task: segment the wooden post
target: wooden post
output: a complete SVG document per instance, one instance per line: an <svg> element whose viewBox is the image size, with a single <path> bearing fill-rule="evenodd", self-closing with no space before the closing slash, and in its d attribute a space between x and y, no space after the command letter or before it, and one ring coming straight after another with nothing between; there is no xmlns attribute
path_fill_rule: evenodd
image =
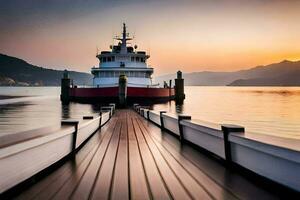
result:
<svg viewBox="0 0 300 200"><path fill-rule="evenodd" d="M133 108L136 112L136 107L140 104L135 103L134 105L133 103Z"/></svg>
<svg viewBox="0 0 300 200"><path fill-rule="evenodd" d="M99 116L100 116L99 123L99 127L101 130L102 124L101 126L102 120L102 112L100 110Z"/></svg>
<svg viewBox="0 0 300 200"><path fill-rule="evenodd" d="M169 98L171 98L171 94L172 84L172 80L169 80Z"/></svg>
<svg viewBox="0 0 300 200"><path fill-rule="evenodd" d="M167 112L165 111L160 111L160 115L161 129L164 130L165 129L164 125L163 118L162 114Z"/></svg>
<svg viewBox="0 0 300 200"><path fill-rule="evenodd" d="M111 106L104 106L100 108L100 111L109 111L109 118L111 118L113 113L112 109L113 111L113 107Z"/></svg>
<svg viewBox="0 0 300 200"><path fill-rule="evenodd" d="M181 103L182 105L184 98L185 100L184 87L184 79L182 77L182 73L183 72L179 71L177 73L177 78L175 80L175 95L176 103L180 105Z"/></svg>
<svg viewBox="0 0 300 200"><path fill-rule="evenodd" d="M115 113L115 109L116 107L114 103L111 103L108 105L113 107L113 115Z"/></svg>
<svg viewBox="0 0 300 200"><path fill-rule="evenodd" d="M120 107L124 107L126 106L127 98L127 77L124 75L120 75L119 78L119 105Z"/></svg>
<svg viewBox="0 0 300 200"><path fill-rule="evenodd" d="M181 124L180 123L181 120L191 120L191 116L187 115L184 115L180 114L182 115L178 115L178 125L180 137L180 141L183 142L184 142L184 137L183 128Z"/></svg>
<svg viewBox="0 0 300 200"><path fill-rule="evenodd" d="M228 165L229 163L229 166L232 162L231 150L231 146L229 140L229 134L232 133L241 132L242 134L245 130L245 128L241 126L228 124L223 124L225 125L221 125L221 126L223 133L224 144L225 152L225 158Z"/></svg>
<svg viewBox="0 0 300 200"><path fill-rule="evenodd" d="M150 120L149 115L150 110L148 108L147 113L147 119Z"/></svg>
<svg viewBox="0 0 300 200"><path fill-rule="evenodd" d="M72 153L75 153L76 145L77 136L78 128L79 121L73 120L62 120L61 123L61 125L66 125L73 126L75 127L75 131L73 132L72 143L72 150L71 148Z"/></svg>
<svg viewBox="0 0 300 200"><path fill-rule="evenodd" d="M63 104L68 104L70 100L70 91L71 79L69 77L68 71L66 70L64 70L63 77L61 80L61 92L60 99Z"/></svg>

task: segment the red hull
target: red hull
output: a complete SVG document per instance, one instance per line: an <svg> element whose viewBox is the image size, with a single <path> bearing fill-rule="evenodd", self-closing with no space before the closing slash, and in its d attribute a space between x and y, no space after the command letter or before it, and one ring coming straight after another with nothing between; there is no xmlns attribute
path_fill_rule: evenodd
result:
<svg viewBox="0 0 300 200"><path fill-rule="evenodd" d="M118 97L119 88L117 87L109 87L107 88L70 88L70 98L74 100L85 100L87 101L95 99L117 99ZM138 99L143 100L162 99L169 100L174 98L175 93L174 88L148 88L132 87L128 87L127 90L127 99L132 100Z"/></svg>

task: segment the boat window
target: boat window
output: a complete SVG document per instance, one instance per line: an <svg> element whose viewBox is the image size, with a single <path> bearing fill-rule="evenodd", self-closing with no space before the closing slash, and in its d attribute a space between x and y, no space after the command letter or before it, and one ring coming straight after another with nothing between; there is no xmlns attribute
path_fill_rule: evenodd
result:
<svg viewBox="0 0 300 200"><path fill-rule="evenodd" d="M116 61L115 60L115 56L112 56L112 62Z"/></svg>
<svg viewBox="0 0 300 200"><path fill-rule="evenodd" d="M104 57L102 58L103 62L106 62L106 57Z"/></svg>
<svg viewBox="0 0 300 200"><path fill-rule="evenodd" d="M131 57L131 61L134 62L135 58L136 57Z"/></svg>
<svg viewBox="0 0 300 200"><path fill-rule="evenodd" d="M141 58L141 62L145 62L145 59L143 58Z"/></svg>
<svg viewBox="0 0 300 200"><path fill-rule="evenodd" d="M108 57L107 60L109 62L111 62L111 57Z"/></svg>
<svg viewBox="0 0 300 200"><path fill-rule="evenodd" d="M139 62L140 60L140 58L138 57L136 57L136 62Z"/></svg>

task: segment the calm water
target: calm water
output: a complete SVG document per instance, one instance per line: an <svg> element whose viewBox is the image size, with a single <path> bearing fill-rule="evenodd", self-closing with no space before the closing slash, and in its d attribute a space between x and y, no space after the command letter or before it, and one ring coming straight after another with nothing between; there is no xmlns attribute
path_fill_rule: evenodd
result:
<svg viewBox="0 0 300 200"><path fill-rule="evenodd" d="M60 124L61 119L82 119L82 116L87 115L97 115L99 112L99 107L95 107L91 105L85 104L71 103L70 105L66 106L61 105L59 97L60 93L60 88L54 87L0 87L0 96L4 95L23 96L20 98L5 100L0 100L0 136L4 135L32 129L51 125ZM13 101L15 100L21 101L17 103L1 105L3 101ZM29 98L26 96L32 96Z"/></svg>
<svg viewBox="0 0 300 200"><path fill-rule="evenodd" d="M280 136L284 137L300 139L300 87L202 87L194 86L196 87L185 87L186 99L183 106L175 106L174 102L156 105L153 107L156 109L166 110L174 113L179 112L189 114L195 119L216 123L231 123L245 126L247 131ZM83 115L90 114L98 114L98 108L90 105L84 104L73 103L68 106L62 106L59 100L60 89L55 87L49 87L45 88L41 87L30 88L26 87L15 87L11 88L5 87L0 87L0 95L31 96L35 96L31 99L23 102L21 98L19 103L1 105L4 100L0 100L0 135L8 134L53 124L59 124L61 119L69 118L80 119Z"/></svg>

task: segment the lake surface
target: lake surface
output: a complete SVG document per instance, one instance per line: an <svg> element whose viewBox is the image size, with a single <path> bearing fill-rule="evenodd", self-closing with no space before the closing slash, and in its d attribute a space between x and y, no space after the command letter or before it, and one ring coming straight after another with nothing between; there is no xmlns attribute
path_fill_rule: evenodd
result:
<svg viewBox="0 0 300 200"><path fill-rule="evenodd" d="M191 115L192 118L214 123L231 123L245 126L246 131L291 138L300 139L300 87L206 87L194 86L185 88L186 98L183 106L176 106L174 102L155 105L154 109L164 110L174 113L183 113ZM86 104L72 103L68 106L62 106L59 99L60 88L54 87L0 87L0 95L23 96L19 98L7 99L0 100L0 136L7 134L23 131L54 124L59 124L61 119L73 118L74 119L80 119L84 115L92 114L97 115L99 111L99 107ZM15 103L9 104L3 104L9 101L16 101Z"/></svg>

